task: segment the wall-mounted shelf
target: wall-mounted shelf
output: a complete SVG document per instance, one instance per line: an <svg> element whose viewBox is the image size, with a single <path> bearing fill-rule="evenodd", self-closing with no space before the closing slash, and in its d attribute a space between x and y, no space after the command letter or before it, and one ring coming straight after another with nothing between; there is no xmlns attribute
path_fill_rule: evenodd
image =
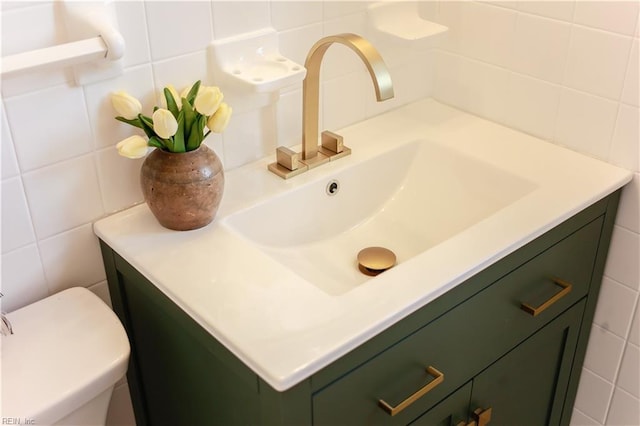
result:
<svg viewBox="0 0 640 426"><path fill-rule="evenodd" d="M418 11L418 4L415 2L379 2L373 4L368 7L368 14L370 23L373 30L379 35L389 39L409 45L413 48L420 49L434 46L448 30L448 27L421 18Z"/></svg>
<svg viewBox="0 0 640 426"><path fill-rule="evenodd" d="M257 31L215 41L210 44L211 64L214 71L215 79L226 85L231 85L243 91L258 93L274 92L302 81L306 74L306 69L301 65L294 62L279 53L276 32L272 27Z"/></svg>
<svg viewBox="0 0 640 426"><path fill-rule="evenodd" d="M117 29L117 22L111 1L93 2L84 2L69 0L63 0L62 10L67 32L67 38L74 41L55 46L30 51L3 57L1 67L1 74L3 78L19 75L37 70L73 66L76 84L88 84L102 79L114 77L122 73L122 65L119 60L124 55L125 47L124 39Z"/></svg>

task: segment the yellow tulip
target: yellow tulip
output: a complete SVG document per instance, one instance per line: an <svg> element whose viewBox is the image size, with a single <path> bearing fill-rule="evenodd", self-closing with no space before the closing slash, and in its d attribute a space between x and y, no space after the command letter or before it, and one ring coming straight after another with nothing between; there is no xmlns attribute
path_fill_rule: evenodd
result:
<svg viewBox="0 0 640 426"><path fill-rule="evenodd" d="M138 135L134 135L123 140L116 145L117 150L120 155L128 158L135 159L144 157L147 153L149 147L146 140L142 137Z"/></svg>
<svg viewBox="0 0 640 426"><path fill-rule="evenodd" d="M232 108L223 102L220 105L216 112L210 117L207 123L207 127L214 133L222 133L226 128L232 114Z"/></svg>
<svg viewBox="0 0 640 426"><path fill-rule="evenodd" d="M155 111L152 116L153 126L155 133L163 139L168 139L176 134L178 128L178 124L174 116L169 110L160 108Z"/></svg>
<svg viewBox="0 0 640 426"><path fill-rule="evenodd" d="M224 96L218 87L212 86L207 87L201 87L194 101L194 107L197 112L208 117L213 115L217 110L221 104Z"/></svg>
<svg viewBox="0 0 640 426"><path fill-rule="evenodd" d="M124 91L115 91L111 97L112 105L119 115L127 119L131 120L136 118L140 114L142 110L142 106L140 102L134 97L130 95Z"/></svg>

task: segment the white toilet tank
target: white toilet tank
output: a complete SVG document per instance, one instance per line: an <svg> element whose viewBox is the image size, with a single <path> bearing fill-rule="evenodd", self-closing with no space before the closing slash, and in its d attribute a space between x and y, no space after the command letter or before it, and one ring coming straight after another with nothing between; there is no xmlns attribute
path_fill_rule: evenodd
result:
<svg viewBox="0 0 640 426"><path fill-rule="evenodd" d="M1 337L0 373L1 377L0 418L13 424L58 425L104 425L112 390L115 384L126 372L130 349L125 330L114 312L90 291L84 288L71 288L15 311L7 315L15 334Z"/></svg>

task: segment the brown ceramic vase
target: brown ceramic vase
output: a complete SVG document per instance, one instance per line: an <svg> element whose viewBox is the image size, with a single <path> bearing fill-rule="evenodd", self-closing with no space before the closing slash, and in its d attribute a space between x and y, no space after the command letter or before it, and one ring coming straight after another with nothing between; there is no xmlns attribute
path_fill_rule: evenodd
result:
<svg viewBox="0 0 640 426"><path fill-rule="evenodd" d="M141 168L141 185L145 201L154 215L161 225L169 229L185 231L200 228L210 223L214 218L223 195L224 183L224 174L222 164L214 151L202 144L198 149L184 153L172 153L156 149L145 159Z"/></svg>

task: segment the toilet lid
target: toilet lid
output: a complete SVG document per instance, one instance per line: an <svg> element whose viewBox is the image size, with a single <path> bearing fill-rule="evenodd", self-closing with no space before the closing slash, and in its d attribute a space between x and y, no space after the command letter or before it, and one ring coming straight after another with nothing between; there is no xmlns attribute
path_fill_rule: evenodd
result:
<svg viewBox="0 0 640 426"><path fill-rule="evenodd" d="M130 348L125 331L115 313L92 292L84 288L77 287L66 290L6 315L12 324L14 335L2 336L0 350L0 367L1 383L0 418L21 418L23 423L30 419L36 420L36 424L50 424L69 414L115 384L126 372Z"/></svg>

